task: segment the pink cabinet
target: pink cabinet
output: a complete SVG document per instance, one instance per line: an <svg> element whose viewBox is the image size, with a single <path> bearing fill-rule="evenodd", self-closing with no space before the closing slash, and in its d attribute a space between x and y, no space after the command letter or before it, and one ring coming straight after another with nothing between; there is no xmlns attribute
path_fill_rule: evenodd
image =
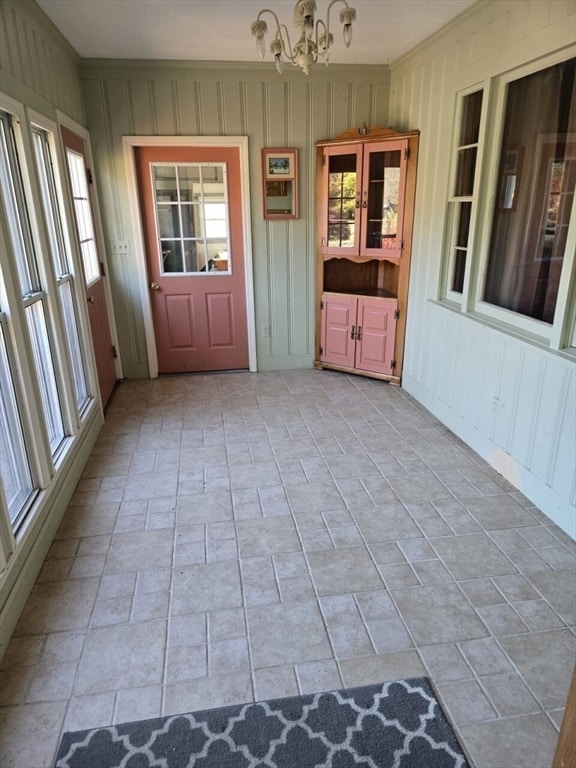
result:
<svg viewBox="0 0 576 768"><path fill-rule="evenodd" d="M320 357L321 362L344 368L393 375L396 364L394 355L397 312L397 300L391 298L369 297L360 297L344 294L334 294L324 293L322 297L322 323Z"/></svg>
<svg viewBox="0 0 576 768"><path fill-rule="evenodd" d="M318 368L329 368L381 379L397 385L401 383L407 311L419 137L418 130L402 132L378 126L367 128L349 129L338 137L317 141L316 191L316 329L314 365Z"/></svg>

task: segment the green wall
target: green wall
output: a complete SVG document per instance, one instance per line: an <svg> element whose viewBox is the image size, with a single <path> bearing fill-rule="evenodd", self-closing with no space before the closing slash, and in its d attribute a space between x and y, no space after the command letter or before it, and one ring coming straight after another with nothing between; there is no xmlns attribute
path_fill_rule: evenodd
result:
<svg viewBox="0 0 576 768"><path fill-rule="evenodd" d="M248 136L249 147L251 224L253 259L257 358L259 370L311 367L314 358L315 200L315 141L336 135L350 128L388 124L389 67L363 67L319 66L307 77L299 71L290 70L280 77L270 63L247 64L103 61L83 61L81 71L108 252L113 241L128 241L128 253L108 256L123 368L125 377L146 377L148 373L143 317L132 243L132 220L126 192L127 180L122 145L123 135L182 136ZM299 179L300 219L287 222L264 222L262 215L260 151L262 147L296 147L299 151Z"/></svg>

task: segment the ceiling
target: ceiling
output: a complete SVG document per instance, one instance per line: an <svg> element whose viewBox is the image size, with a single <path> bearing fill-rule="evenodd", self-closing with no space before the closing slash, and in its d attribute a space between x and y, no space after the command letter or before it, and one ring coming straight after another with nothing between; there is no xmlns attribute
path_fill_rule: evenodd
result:
<svg viewBox="0 0 576 768"><path fill-rule="evenodd" d="M242 62L259 61L250 27L262 8L271 8L288 28L293 42L296 36L292 21L294 0L36 0L39 5L82 58L140 59ZM340 33L339 12L344 4L337 2L331 12L331 29L334 33L335 42L330 61L339 64L390 64L473 5L478 0L349 0L349 5L356 8L357 20L353 26L353 40L350 48L346 51ZM325 18L329 0L317 0L317 18ZM268 28L267 43L271 41L272 19L267 15Z"/></svg>

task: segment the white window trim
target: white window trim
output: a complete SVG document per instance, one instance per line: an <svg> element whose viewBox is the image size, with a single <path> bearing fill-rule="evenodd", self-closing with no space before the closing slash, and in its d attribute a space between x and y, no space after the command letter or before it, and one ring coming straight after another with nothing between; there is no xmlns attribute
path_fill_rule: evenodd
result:
<svg viewBox="0 0 576 768"><path fill-rule="evenodd" d="M486 143L486 129L490 89L490 81L481 81L460 91L456 95L451 146L449 186L450 191L447 200L446 226L442 252L444 265L441 281L441 298L455 307L459 307L463 312L470 312L470 285L475 241L479 215L482 168ZM461 126L464 97L482 90L482 106L480 119L473 191L471 196L458 196L453 193L455 186L458 163L458 140ZM464 202L471 202L472 206L463 289L461 294L450 288L454 266L454 243L456 234L457 218L455 214L456 206Z"/></svg>
<svg viewBox="0 0 576 768"><path fill-rule="evenodd" d="M457 93L460 98L483 87L484 93L481 122L481 133L474 188L477 209L472 212L471 230L475 228L468 255L462 296L448 290L450 275L449 267L452 257L448 252L450 245L450 223L447 215L443 248L443 267L441 275L441 303L479 320L489 322L491 326L559 352L573 356L576 343L576 201L572 207L554 320L552 324L488 303L483 298L488 262L493 219L496 203L499 164L504 125L508 84L572 58L576 53L571 46L495 77L483 84L478 84ZM450 182L453 190L457 134L460 120L455 113ZM446 202L453 200L451 195Z"/></svg>
<svg viewBox="0 0 576 768"><path fill-rule="evenodd" d="M85 419L98 399L98 381L92 349L91 332L85 294L83 272L76 240L73 236L74 228L73 212L69 196L66 192L67 188L67 181L64 158L57 123L36 111L26 108L28 120L31 126L46 132L49 141L53 172L56 184L56 193L59 204L63 238L69 261L69 266L72 272L77 314L78 331L86 357L85 373L89 399L83 410L77 415L81 423ZM75 399L72 391L72 399Z"/></svg>

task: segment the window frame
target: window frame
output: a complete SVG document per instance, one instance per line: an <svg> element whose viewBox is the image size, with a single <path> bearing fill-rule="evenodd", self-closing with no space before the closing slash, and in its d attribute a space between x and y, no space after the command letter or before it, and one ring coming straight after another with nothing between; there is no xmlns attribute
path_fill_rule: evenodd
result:
<svg viewBox="0 0 576 768"><path fill-rule="evenodd" d="M451 147L450 171L445 220L445 232L443 242L443 267L440 296L445 301L464 312L470 311L470 285L472 278L472 268L481 201L481 181L486 143L486 135L487 119L490 96L490 81L480 81L456 93L456 98ZM460 145L459 140L464 114L464 102L466 98L478 92L482 92L482 101L476 147L477 151L475 165L473 188L471 195L457 195L455 191L458 168L459 151L464 147L473 145ZM459 214L463 203L471 203L471 209L462 294L451 288L455 269L455 251L460 219Z"/></svg>
<svg viewBox="0 0 576 768"><path fill-rule="evenodd" d="M84 276L71 234L74 225L70 213L70 203L65 192L63 161L57 137L58 133L57 125L28 109L33 152L39 190L44 189L37 163L37 156L35 144L35 135L41 135L47 146L51 171L47 172L47 182L50 188L50 209L41 201L41 209L47 231L46 238L52 258L50 263L53 276L66 350L60 350L65 358L65 365L73 383L71 394L75 406L69 415L72 431L77 430L94 398L94 378L91 372L91 351L85 340L90 339L89 323L82 311L85 300ZM76 327L79 360L75 361L73 351L70 347L67 315L62 296L64 287L68 288ZM77 367L82 375L85 394L82 400L78 397ZM59 275L58 265L67 269L66 274ZM57 241L55 244L49 232L52 228ZM55 220L49 223L47 219L51 213ZM44 163L47 158L43 152ZM67 386L70 380L66 377Z"/></svg>
<svg viewBox="0 0 576 768"><path fill-rule="evenodd" d="M6 255L0 266L0 301L6 368L12 387L9 419L17 419L21 426L23 446L31 482L22 504L8 506L8 501L0 478L0 563L7 563L15 549L41 520L43 511L62 472L74 459L74 446L80 446L86 429L90 429L101 410L94 392L95 373L91 351L91 339L87 313L83 303L84 296L83 281L75 280L79 305L78 330L89 358L85 362L89 379L89 397L81 412L76 405L74 374L68 356L65 326L58 293L59 287L52 253L45 208L42 203L43 187L38 171L33 132L33 123L52 135L55 151L51 158L55 176L54 183L67 211L65 188L61 185L62 173L61 157L57 151L55 124L45 118L36 119L37 115L0 91L0 109L17 157L15 162L9 149L7 156L8 194L0 197L0 242ZM43 348L54 377L64 435L57 445L51 445L44 419L46 411L42 402L41 372L34 361L34 345L27 320L31 306L42 312L42 335L48 340ZM16 252L20 238L18 232L15 241L9 219L10 211L16 204L16 217L26 215L32 250L34 280L21 280L29 273L17 265ZM73 243L69 214L62 217L63 239ZM72 248L69 261L75 273L82 275L78 256ZM15 170L18 174L19 193L12 190Z"/></svg>
<svg viewBox="0 0 576 768"><path fill-rule="evenodd" d="M447 195L440 287L440 302L494 327L559 352L574 356L576 352L576 204L572 205L553 324L529 317L518 312L489 303L484 296L494 215L498 200L498 175L504 131L508 88L511 83L575 57L573 48L565 48L552 54L495 76L481 84L469 87L458 92L454 121L450 175L451 192L453 188L456 169L456 147L461 118L462 98L484 86L484 91L474 192L476 211L472 210L470 239L462 296L448 289L451 275L450 202L454 195Z"/></svg>

